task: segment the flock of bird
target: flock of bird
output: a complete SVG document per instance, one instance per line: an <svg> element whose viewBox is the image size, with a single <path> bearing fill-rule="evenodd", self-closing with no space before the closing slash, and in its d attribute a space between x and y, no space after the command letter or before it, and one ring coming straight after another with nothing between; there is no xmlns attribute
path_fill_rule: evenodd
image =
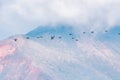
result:
<svg viewBox="0 0 120 80"><path fill-rule="evenodd" d="M70 36L72 36L71 40L72 39L75 39L75 41L79 41L79 40L74 38L72 33L67 34ZM54 35L53 37L52 35L50 39L52 40L57 36ZM42 36L38 36L40 37L36 37L37 39L42 38L44 37ZM94 34L96 32L92 31L91 30L91 34ZM61 39L63 37L59 36L58 38ZM26 39L30 39L30 37L26 37ZM109 30L105 30L106 34L108 31ZM15 41L17 41L16 37L14 40ZM83 34L86 34L86 32L83 32ZM120 35L120 33L117 34Z"/></svg>

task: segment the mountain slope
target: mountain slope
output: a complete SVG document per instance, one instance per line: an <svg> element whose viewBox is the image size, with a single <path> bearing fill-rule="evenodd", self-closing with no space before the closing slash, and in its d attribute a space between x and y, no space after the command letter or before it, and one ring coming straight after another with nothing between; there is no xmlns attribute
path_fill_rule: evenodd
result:
<svg viewBox="0 0 120 80"><path fill-rule="evenodd" d="M61 26L59 27L39 27L36 29L24 35L17 35L0 42L0 79L5 80L119 80L120 78L120 62L119 64L120 58L120 50L119 52L120 46L117 44L119 43L119 39L118 35L110 35L109 32L99 35L99 33L89 32L90 33L84 32L77 32L71 27ZM116 36L114 40L105 39L105 36L110 36L108 37Z"/></svg>

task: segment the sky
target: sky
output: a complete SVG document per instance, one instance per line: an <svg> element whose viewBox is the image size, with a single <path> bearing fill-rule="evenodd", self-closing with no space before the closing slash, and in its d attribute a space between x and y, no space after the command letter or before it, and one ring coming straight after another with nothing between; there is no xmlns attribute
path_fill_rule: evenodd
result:
<svg viewBox="0 0 120 80"><path fill-rule="evenodd" d="M4 39L10 36L18 34L25 34L39 26L44 26L62 24L68 25L72 26L77 29L94 30L99 31L105 29L110 29L113 27L119 26L120 24L120 14L119 16L120 10L120 0L50 0L52 1L46 0L5 0L0 0L0 40Z"/></svg>

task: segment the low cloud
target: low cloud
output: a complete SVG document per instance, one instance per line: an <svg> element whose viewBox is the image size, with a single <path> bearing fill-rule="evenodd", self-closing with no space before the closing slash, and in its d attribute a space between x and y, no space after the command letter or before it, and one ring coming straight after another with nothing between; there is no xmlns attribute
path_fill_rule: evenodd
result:
<svg viewBox="0 0 120 80"><path fill-rule="evenodd" d="M24 33L33 29L37 27L37 26L46 25L51 25L64 24L73 26L81 29L85 28L86 29L99 30L103 29L108 28L119 25L120 19L120 14L119 16L120 10L120 1L118 0L78 0L49 0L14 0L10 1L6 0L1 0L0 9L0 26L1 30L6 30L10 32L13 31L16 33Z"/></svg>

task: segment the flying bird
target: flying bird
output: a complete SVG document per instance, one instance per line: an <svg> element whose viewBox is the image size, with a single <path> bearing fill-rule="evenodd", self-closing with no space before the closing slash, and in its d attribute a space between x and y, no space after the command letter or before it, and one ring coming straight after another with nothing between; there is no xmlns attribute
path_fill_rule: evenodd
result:
<svg viewBox="0 0 120 80"><path fill-rule="evenodd" d="M55 38L55 36L51 36L51 40Z"/></svg>

